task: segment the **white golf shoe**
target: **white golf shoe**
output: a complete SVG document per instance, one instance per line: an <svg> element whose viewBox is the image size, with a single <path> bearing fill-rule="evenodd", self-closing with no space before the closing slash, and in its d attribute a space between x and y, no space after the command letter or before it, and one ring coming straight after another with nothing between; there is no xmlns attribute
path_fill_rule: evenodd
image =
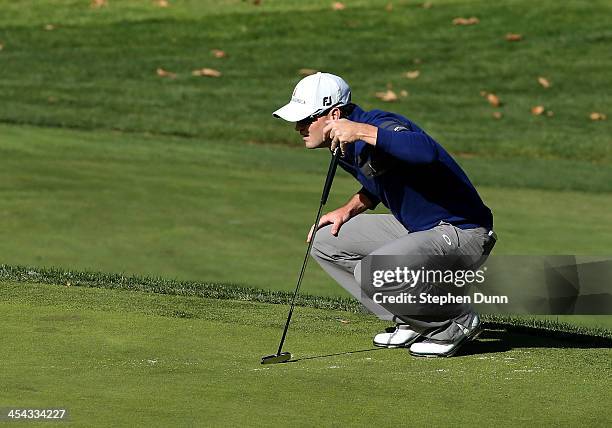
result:
<svg viewBox="0 0 612 428"><path fill-rule="evenodd" d="M453 325L443 332L426 339L417 343L414 343L410 346L409 353L414 356L421 357L449 357L455 354L463 344L476 338L482 331L480 319L477 314L473 313L467 315L468 326L453 321ZM445 340L444 337L450 334L456 338L452 340Z"/></svg>
<svg viewBox="0 0 612 428"><path fill-rule="evenodd" d="M385 332L377 334L373 339L373 342L375 346L390 348L406 347L413 343L420 335L420 334L413 330L407 325L403 324L399 324L394 327L387 328Z"/></svg>

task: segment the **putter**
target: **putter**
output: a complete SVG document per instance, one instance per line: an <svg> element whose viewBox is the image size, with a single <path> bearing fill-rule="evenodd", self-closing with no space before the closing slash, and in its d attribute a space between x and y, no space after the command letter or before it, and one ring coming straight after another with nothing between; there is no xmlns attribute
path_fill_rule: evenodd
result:
<svg viewBox="0 0 612 428"><path fill-rule="evenodd" d="M323 206L326 204L333 180L341 152L339 147L336 147L331 159L323 191L319 208L315 219L313 233L309 242L297 283L291 302L290 308L278 349L276 354L274 354L262 357L261 364L273 364L288 362L292 357L291 352L281 352L291 320L296 298L298 294L307 264L314 239L318 228L318 224L321 214Z"/></svg>

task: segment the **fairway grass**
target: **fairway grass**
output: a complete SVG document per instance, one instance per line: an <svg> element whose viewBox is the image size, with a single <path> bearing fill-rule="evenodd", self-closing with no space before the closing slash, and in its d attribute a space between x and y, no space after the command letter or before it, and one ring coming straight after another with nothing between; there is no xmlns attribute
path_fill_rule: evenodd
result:
<svg viewBox="0 0 612 428"><path fill-rule="evenodd" d="M0 321L3 345L0 349L1 384L0 401L5 406L34 407L66 407L75 426L181 426L197 424L224 426L271 424L298 426L328 425L369 425L373 419L380 425L447 426L461 424L509 426L608 426L612 421L609 405L610 348L595 348L585 344L486 330L482 339L465 347L459 357L447 359L415 359L402 350L372 349L371 336L386 325L370 316L298 307L285 349L294 353L294 363L261 367L260 356L275 352L287 308L281 305L160 295L138 292L5 282L0 285Z"/></svg>
<svg viewBox="0 0 612 428"><path fill-rule="evenodd" d="M220 142L114 132L90 132L0 125L0 196L4 204L0 212L0 233L11 238L0 241L0 263L101 271L237 284L277 290L293 290L306 245L305 236L315 215L328 162L328 152L266 145L230 145ZM468 174L473 176L483 199L492 210L499 239L493 254L608 254L612 244L612 192L608 191L612 181L612 170L583 163L590 177L600 177L579 190L558 190L581 180L581 169L563 169L564 161L548 161L548 169L558 168L559 175L541 180L543 165L525 164L517 174L518 162L497 162L497 167L481 168L487 159L461 159ZM347 295L313 262L305 278L304 291L324 295ZM325 211L343 204L360 186L343 171L339 171ZM521 176L525 187L515 189L513 180L503 178Z"/></svg>

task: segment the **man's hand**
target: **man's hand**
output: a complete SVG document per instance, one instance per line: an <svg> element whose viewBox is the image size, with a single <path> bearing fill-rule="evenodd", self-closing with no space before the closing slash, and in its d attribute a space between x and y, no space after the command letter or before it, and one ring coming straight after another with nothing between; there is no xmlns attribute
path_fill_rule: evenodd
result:
<svg viewBox="0 0 612 428"><path fill-rule="evenodd" d="M339 144L343 155L345 152L345 146L358 140L362 140L369 144L376 145L377 128L371 125L351 121L343 118L344 119L330 120L326 120L326 125L323 131L325 135L328 135L331 140L331 147L332 153Z"/></svg>
<svg viewBox="0 0 612 428"><path fill-rule="evenodd" d="M327 225L332 224L331 233L335 236L337 236L339 231L343 224L347 222L351 217L350 210L346 206L337 209L324 215L320 218L317 230L322 227ZM306 242L310 242L311 239L314 232L314 224L310 230Z"/></svg>

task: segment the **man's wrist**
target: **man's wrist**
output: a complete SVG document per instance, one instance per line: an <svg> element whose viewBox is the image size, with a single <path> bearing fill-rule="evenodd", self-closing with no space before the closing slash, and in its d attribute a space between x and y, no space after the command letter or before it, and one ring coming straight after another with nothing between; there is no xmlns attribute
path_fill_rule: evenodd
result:
<svg viewBox="0 0 612 428"><path fill-rule="evenodd" d="M378 128L370 124L360 123L357 132L358 139L363 141L371 145L376 146L377 140L377 136Z"/></svg>
<svg viewBox="0 0 612 428"><path fill-rule="evenodd" d="M355 215L365 211L373 207L374 203L370 199L365 193L360 191L354 195L353 200L354 211L356 212Z"/></svg>

